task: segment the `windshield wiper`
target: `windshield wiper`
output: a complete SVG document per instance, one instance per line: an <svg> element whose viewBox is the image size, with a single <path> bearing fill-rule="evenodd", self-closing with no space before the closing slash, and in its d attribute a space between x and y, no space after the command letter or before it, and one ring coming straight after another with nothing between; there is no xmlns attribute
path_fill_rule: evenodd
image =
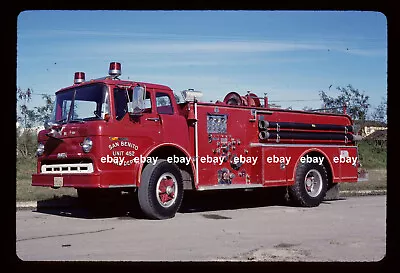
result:
<svg viewBox="0 0 400 273"><path fill-rule="evenodd" d="M65 118L55 121L58 123L62 123L67 121L67 118Z"/></svg>
<svg viewBox="0 0 400 273"><path fill-rule="evenodd" d="M96 112L98 111L95 111L93 112L96 117L100 119L104 119Z"/></svg>
<svg viewBox="0 0 400 273"><path fill-rule="evenodd" d="M85 121L80 119L79 120L77 119L73 119L68 121L71 123L76 123L74 122L79 123L85 123Z"/></svg>
<svg viewBox="0 0 400 273"><path fill-rule="evenodd" d="M74 89L73 96L71 102L69 111L67 119L67 123L70 122L71 122L71 118L73 117L74 106L76 94L76 89Z"/></svg>

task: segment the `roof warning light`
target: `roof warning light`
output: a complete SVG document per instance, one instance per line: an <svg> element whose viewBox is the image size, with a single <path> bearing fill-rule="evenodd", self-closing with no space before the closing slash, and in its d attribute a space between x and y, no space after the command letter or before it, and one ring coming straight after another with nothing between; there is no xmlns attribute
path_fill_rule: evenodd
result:
<svg viewBox="0 0 400 273"><path fill-rule="evenodd" d="M74 84L79 84L85 81L85 73L83 72L75 72L74 79Z"/></svg>
<svg viewBox="0 0 400 273"><path fill-rule="evenodd" d="M117 77L121 75L121 64L118 62L111 62L109 68L109 74L110 76Z"/></svg>

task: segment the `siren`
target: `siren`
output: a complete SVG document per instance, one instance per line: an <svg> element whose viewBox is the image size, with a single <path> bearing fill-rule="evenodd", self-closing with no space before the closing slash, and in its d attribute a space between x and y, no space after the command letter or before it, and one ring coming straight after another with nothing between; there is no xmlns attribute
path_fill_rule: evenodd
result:
<svg viewBox="0 0 400 273"><path fill-rule="evenodd" d="M193 89L187 89L189 90L185 90L181 91L182 96L186 103L187 102L192 102L196 101L203 96L203 93L200 91L196 91Z"/></svg>
<svg viewBox="0 0 400 273"><path fill-rule="evenodd" d="M74 77L74 84L79 84L85 81L85 73L83 72L75 72Z"/></svg>
<svg viewBox="0 0 400 273"><path fill-rule="evenodd" d="M111 62L109 68L109 74L110 76L117 77L121 75L121 64L118 62Z"/></svg>

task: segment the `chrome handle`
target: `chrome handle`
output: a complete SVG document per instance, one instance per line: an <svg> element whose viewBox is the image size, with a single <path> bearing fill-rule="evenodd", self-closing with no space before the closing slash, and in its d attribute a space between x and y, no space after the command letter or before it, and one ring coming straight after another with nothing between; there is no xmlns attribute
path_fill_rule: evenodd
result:
<svg viewBox="0 0 400 273"><path fill-rule="evenodd" d="M157 122L159 122L160 119L158 118L146 118L146 120Z"/></svg>

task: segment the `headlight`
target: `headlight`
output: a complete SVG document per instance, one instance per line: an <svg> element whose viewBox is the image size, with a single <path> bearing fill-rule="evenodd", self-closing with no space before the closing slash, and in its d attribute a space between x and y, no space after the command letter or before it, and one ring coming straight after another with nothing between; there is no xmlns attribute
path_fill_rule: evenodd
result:
<svg viewBox="0 0 400 273"><path fill-rule="evenodd" d="M37 149L36 154L37 156L41 156L44 152L44 145L43 143L39 143Z"/></svg>
<svg viewBox="0 0 400 273"><path fill-rule="evenodd" d="M91 150L93 143L91 139L89 138L85 138L82 144L83 151L86 153L87 153Z"/></svg>

